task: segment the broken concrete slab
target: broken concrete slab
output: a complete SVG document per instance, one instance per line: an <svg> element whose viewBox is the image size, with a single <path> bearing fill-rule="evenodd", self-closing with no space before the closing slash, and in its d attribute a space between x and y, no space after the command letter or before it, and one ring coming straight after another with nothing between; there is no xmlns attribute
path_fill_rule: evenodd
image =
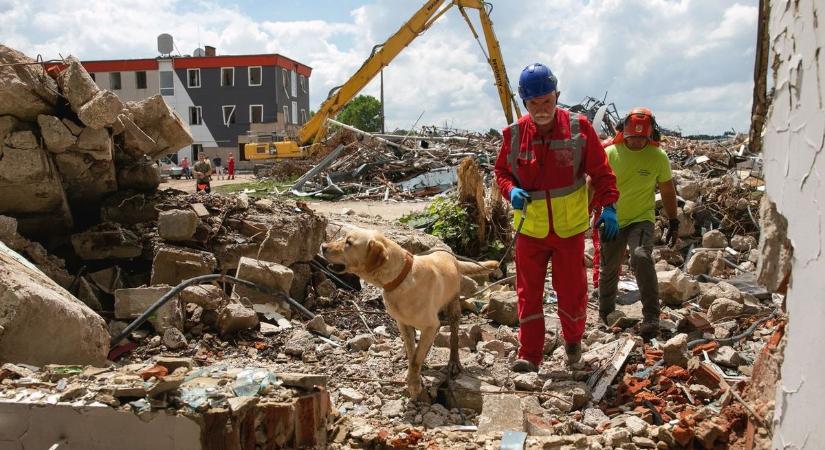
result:
<svg viewBox="0 0 825 450"><path fill-rule="evenodd" d="M111 161L96 159L88 153L71 151L77 147L73 147L69 150L55 155L54 159L60 172L63 182L63 187L72 206L76 208L85 209L96 206L105 196L116 191L118 187L114 167Z"/></svg>
<svg viewBox="0 0 825 450"><path fill-rule="evenodd" d="M48 150L54 153L59 153L64 151L69 147L76 143L77 138L69 129L60 118L54 116L41 114L36 118L40 129L41 135Z"/></svg>
<svg viewBox="0 0 825 450"><path fill-rule="evenodd" d="M506 431L523 431L525 418L521 405L521 401L518 396L510 394L502 394L498 395L488 395L484 396L483 405L481 413L478 420L478 435L489 435L497 433L502 433Z"/></svg>
<svg viewBox="0 0 825 450"><path fill-rule="evenodd" d="M105 198L101 205L101 220L106 221L119 223L123 225L134 225L139 223L152 222L157 220L159 213L156 207L161 201L159 195L151 195L140 192L122 189L117 192Z"/></svg>
<svg viewBox="0 0 825 450"><path fill-rule="evenodd" d="M708 310L708 319L712 322L716 322L724 319L736 317L742 314L744 307L742 303L726 298L717 298L712 303Z"/></svg>
<svg viewBox="0 0 825 450"><path fill-rule="evenodd" d="M659 294L665 304L673 306L679 306L685 301L691 298L699 293L699 283L688 276L678 269L669 271L657 272Z"/></svg>
<svg viewBox="0 0 825 450"><path fill-rule="evenodd" d="M200 221L196 213L191 210L170 210L160 212L158 219L158 232L161 238L172 241L181 241L190 240L194 234Z"/></svg>
<svg viewBox="0 0 825 450"><path fill-rule="evenodd" d="M37 235L48 232L53 233L71 228L73 221L61 182L60 176L48 153L43 149L27 150L16 149L0 146L3 161L0 165L0 214L10 215L18 218L20 233L27 235Z"/></svg>
<svg viewBox="0 0 825 450"><path fill-rule="evenodd" d="M759 212L760 229L759 248L761 254L757 266L758 281L770 291L784 293L789 279L793 262L793 246L788 237L788 221L777 209L776 204L765 194L761 200Z"/></svg>
<svg viewBox="0 0 825 450"><path fill-rule="evenodd" d="M487 308L486 317L501 325L512 326L518 325L518 300L515 291L499 291L491 294Z"/></svg>
<svg viewBox="0 0 825 450"><path fill-rule="evenodd" d="M130 231L122 228L118 224L104 223L81 233L71 235L71 243L76 254L83 260L128 259L140 256L143 250L137 236Z"/></svg>
<svg viewBox="0 0 825 450"><path fill-rule="evenodd" d="M181 292L180 296L182 303L193 303L202 307L206 310L217 310L226 302L225 295L221 288L212 284L206 285L188 286Z"/></svg>
<svg viewBox="0 0 825 450"><path fill-rule="evenodd" d="M95 129L87 126L78 137L75 146L71 147L71 150L88 154L97 160L106 161L112 161L112 150L113 146L111 137L107 129Z"/></svg>
<svg viewBox="0 0 825 450"><path fill-rule="evenodd" d="M26 131L14 131L5 138L4 143L6 147L15 149L28 150L37 149L39 146L38 140L32 131L24 130Z"/></svg>
<svg viewBox="0 0 825 450"><path fill-rule="evenodd" d="M126 128L117 131L123 132L125 142L124 151L133 153L134 158L141 157L144 152L153 159L168 153L175 153L181 148L190 146L193 140L188 128L177 114L166 103L160 95L156 95L147 99L136 102L128 102L124 105L123 114L137 126L146 135L141 136L133 130ZM150 149L146 149L146 136L155 144ZM136 153L134 149L142 149Z"/></svg>
<svg viewBox="0 0 825 450"><path fill-rule="evenodd" d="M348 348L354 351L366 351L375 343L375 339L372 335L368 334L359 334L354 337L349 339L346 343Z"/></svg>
<svg viewBox="0 0 825 450"><path fill-rule="evenodd" d="M308 331L312 331L324 337L328 338L332 335L337 333L337 331L334 327L326 324L323 315L319 314L305 324L305 326Z"/></svg>
<svg viewBox="0 0 825 450"><path fill-rule="evenodd" d="M547 401L564 413L580 409L590 401L591 397L591 392L587 384L583 382L573 381L547 381L543 387L543 391L555 394Z"/></svg>
<svg viewBox="0 0 825 450"><path fill-rule="evenodd" d="M0 242L0 331L0 361L31 364L40 366L48 363L67 364L86 364L97 365L104 364L108 352L109 336L106 325L102 318L18 254Z"/></svg>
<svg viewBox="0 0 825 450"><path fill-rule="evenodd" d="M151 285L165 284L174 286L186 279L213 273L218 265L213 254L207 252L162 245L157 251L154 257L151 278Z"/></svg>
<svg viewBox="0 0 825 450"><path fill-rule="evenodd" d="M328 375L310 374L287 372L278 372L277 377L285 386L299 388L306 390L312 390L316 387L326 387L328 380Z"/></svg>
<svg viewBox="0 0 825 450"><path fill-rule="evenodd" d="M687 369L687 364L690 357L688 350L687 334L681 333L664 343L662 348L664 361L667 366L676 365Z"/></svg>
<svg viewBox="0 0 825 450"><path fill-rule="evenodd" d="M743 295L741 291L733 285L724 281L716 283L700 283L700 292L701 292L698 303L701 307L706 309L709 308L713 301L719 298L727 298L743 304Z"/></svg>
<svg viewBox="0 0 825 450"><path fill-rule="evenodd" d="M697 251L691 256L685 268L688 274L693 275L707 274L709 270L712 259L711 253L703 251Z"/></svg>
<svg viewBox="0 0 825 450"><path fill-rule="evenodd" d="M132 320L138 317L163 296L172 289L169 285L157 286L121 289L115 291L114 311L116 319ZM168 301L149 318L149 322L158 333L163 333L167 328L174 327L182 331L184 316L177 296Z"/></svg>
<svg viewBox="0 0 825 450"><path fill-rule="evenodd" d="M259 322L257 315L254 310L237 303L230 303L220 310L218 318L218 327L221 333L225 335L231 333L242 330L251 329L257 327Z"/></svg>
<svg viewBox="0 0 825 450"><path fill-rule="evenodd" d="M89 127L99 129L112 125L120 114L123 108L123 104L115 93L107 90L101 90L91 99L82 106L77 112L80 120Z"/></svg>
<svg viewBox="0 0 825 450"><path fill-rule="evenodd" d="M66 67L62 70L57 78L57 83L60 87L60 91L67 100L73 111L77 113L81 110L82 106L91 100L100 90L78 59L73 56L69 56L66 60Z"/></svg>
<svg viewBox="0 0 825 450"><path fill-rule="evenodd" d="M294 274L291 269L280 264L268 261L242 257L237 266L237 278L249 281L274 291L286 293L290 292ZM245 297L255 304L273 304L279 307L281 313L289 319L291 311L284 301L271 295L237 283L233 289L233 295Z"/></svg>
<svg viewBox="0 0 825 450"><path fill-rule="evenodd" d="M741 356L742 355L730 346L722 346L717 348L711 358L714 362L722 366L732 368L736 368L747 363L747 360Z"/></svg>
<svg viewBox="0 0 825 450"><path fill-rule="evenodd" d="M482 412L484 400L490 393L495 393L503 389L483 381L467 373L463 372L456 377L449 381L451 388L457 394L452 396L448 396L448 402L447 406L450 408L464 408L471 409L477 412Z"/></svg>
<svg viewBox="0 0 825 450"><path fill-rule="evenodd" d="M125 167L122 167L117 170L117 184L122 191L126 189L149 193L156 191L162 180L158 168L150 161L145 159L141 159Z"/></svg>
<svg viewBox="0 0 825 450"><path fill-rule="evenodd" d="M0 44L0 115L10 115L24 121L35 122L39 114L51 114L58 101L58 85L46 72L42 65L20 52Z"/></svg>
<svg viewBox="0 0 825 450"><path fill-rule="evenodd" d="M722 249L728 246L728 241L724 234L718 229L714 229L707 232L703 235L702 240L702 246L705 248L718 248Z"/></svg>
<svg viewBox="0 0 825 450"><path fill-rule="evenodd" d="M730 244L731 248L737 251L742 252L748 252L753 249L757 248L758 243L756 239L752 236L734 235L731 239Z"/></svg>

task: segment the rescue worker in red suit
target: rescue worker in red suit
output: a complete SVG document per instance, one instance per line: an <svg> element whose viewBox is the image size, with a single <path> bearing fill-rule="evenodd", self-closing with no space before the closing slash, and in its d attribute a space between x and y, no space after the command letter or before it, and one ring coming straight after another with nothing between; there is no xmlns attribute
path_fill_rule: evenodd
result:
<svg viewBox="0 0 825 450"><path fill-rule="evenodd" d="M586 177L590 177L596 203L604 208L598 225L604 225L606 240L619 232L614 204L618 199L616 179L608 164L605 152L596 133L587 118L558 107L557 79L545 65L537 63L526 67L522 72L519 81L519 94L529 114L503 130L503 141L495 166L496 180L502 194L510 199L515 213L514 225L521 228L515 242L516 286L518 305L520 348L512 370L522 372L537 371L543 356L545 326L543 304L544 285L549 260L553 263L552 284L558 298L558 312L562 327L568 364L576 363L581 357L581 340L585 325L587 306L587 285L584 261L584 233L589 227L588 192Z"/></svg>

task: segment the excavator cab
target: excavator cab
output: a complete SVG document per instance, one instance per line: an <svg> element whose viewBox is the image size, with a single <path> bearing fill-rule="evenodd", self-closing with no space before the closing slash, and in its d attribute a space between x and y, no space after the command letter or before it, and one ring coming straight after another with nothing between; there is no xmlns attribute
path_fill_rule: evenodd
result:
<svg viewBox="0 0 825 450"><path fill-rule="evenodd" d="M261 160L271 160L279 158L292 158L305 156L305 154L294 140L288 140L281 136L274 134L264 134L262 135L255 135L251 137L253 141L244 145L244 159L252 161Z"/></svg>

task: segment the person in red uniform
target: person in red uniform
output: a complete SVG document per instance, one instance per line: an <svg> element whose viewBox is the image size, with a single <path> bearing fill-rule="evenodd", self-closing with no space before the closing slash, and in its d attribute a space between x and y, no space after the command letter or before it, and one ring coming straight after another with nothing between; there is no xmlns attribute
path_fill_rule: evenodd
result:
<svg viewBox="0 0 825 450"><path fill-rule="evenodd" d="M227 179L232 180L234 180L235 168L235 161L233 153L229 153L227 167L228 172L228 176Z"/></svg>
<svg viewBox="0 0 825 450"><path fill-rule="evenodd" d="M614 204L619 196L614 175L608 164L605 152L595 131L587 118L558 107L557 79L546 65L536 63L526 67L520 75L518 92L529 114L503 130L503 141L494 169L500 192L510 200L514 210L514 226L520 229L515 242L516 290L518 298L519 340L518 358L511 369L522 372L537 371L542 360L545 328L544 323L543 294L548 262L552 259L552 284L558 298L558 312L564 338L568 364L573 364L581 358L581 340L585 326L587 302L587 285L584 261L584 233L590 226L589 220L587 175L595 192L593 201L603 209L598 226L604 225L604 238L611 239L619 231Z"/></svg>

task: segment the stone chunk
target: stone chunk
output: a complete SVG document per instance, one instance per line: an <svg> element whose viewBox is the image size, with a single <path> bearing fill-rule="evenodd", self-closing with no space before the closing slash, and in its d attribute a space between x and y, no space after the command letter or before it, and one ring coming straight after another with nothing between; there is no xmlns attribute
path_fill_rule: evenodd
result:
<svg viewBox="0 0 825 450"><path fill-rule="evenodd" d="M170 374L180 367L184 367L190 369L195 367L195 363L192 358L180 357L158 356L155 360L156 364L167 368Z"/></svg>
<svg viewBox="0 0 825 450"><path fill-rule="evenodd" d="M739 303L743 303L744 299L742 292L730 283L723 281L715 284L707 283L701 283L700 288L701 293L698 304L704 308L709 308L716 298L727 298L735 301Z"/></svg>
<svg viewBox="0 0 825 450"><path fill-rule="evenodd" d="M126 259L140 256L143 249L136 235L116 224L102 224L84 232L71 235L71 243L76 254L83 260Z"/></svg>
<svg viewBox="0 0 825 450"><path fill-rule="evenodd" d="M648 423L636 416L627 416L625 419L625 425L630 433L634 436L639 436L644 437L648 435Z"/></svg>
<svg viewBox="0 0 825 450"><path fill-rule="evenodd" d="M188 128L181 119L166 103L160 95L156 95L147 99L136 102L127 102L124 108L123 113L126 118L137 126L142 134L130 128L123 129L125 137L125 144L124 149L144 149L133 156L141 156L144 151L153 159L165 154L177 152L178 149L189 146L193 140ZM150 148L146 148L147 136L152 144Z"/></svg>
<svg viewBox="0 0 825 450"><path fill-rule="evenodd" d="M686 266L686 270L688 274L693 275L707 274L712 260L712 258L709 252L697 251L690 258Z"/></svg>
<svg viewBox="0 0 825 450"><path fill-rule="evenodd" d="M484 401L491 396L483 393L491 393L502 390L501 388L487 383L464 373L460 373L456 378L450 381L451 386L454 386L456 392L462 392L462 395L448 396L448 408L464 408L471 409L477 412L482 412Z"/></svg>
<svg viewBox="0 0 825 450"><path fill-rule="evenodd" d="M29 150L38 148L39 146L37 139L31 131L14 131L4 140L5 146L16 149Z"/></svg>
<svg viewBox="0 0 825 450"><path fill-rule="evenodd" d="M41 134L48 150L55 153L63 152L69 147L75 144L77 139L59 118L51 115L39 115L37 119Z"/></svg>
<svg viewBox="0 0 825 450"><path fill-rule="evenodd" d="M222 334L228 334L236 331L255 328L259 323L257 315L254 310L237 303L230 303L220 311L218 319L218 328Z"/></svg>
<svg viewBox="0 0 825 450"><path fill-rule="evenodd" d="M202 307L206 310L217 310L222 306L225 300L224 292L217 286L209 284L207 285L187 286L180 294L181 303L193 303Z"/></svg>
<svg viewBox="0 0 825 450"><path fill-rule="evenodd" d="M589 408L584 411L584 414L582 420L584 424L594 428L598 427L604 423L610 421L609 417L599 408Z"/></svg>
<svg viewBox="0 0 825 450"><path fill-rule="evenodd" d="M730 244L733 249L740 252L748 252L753 249L757 248L757 242L754 237L750 236L735 235L731 240Z"/></svg>
<svg viewBox="0 0 825 450"><path fill-rule="evenodd" d="M294 276L292 270L285 266L272 262L241 257L237 269L237 277L254 283L277 292L289 293ZM233 293L241 297L245 297L255 304L273 304L279 307L279 312L287 318L291 317L291 311L285 301L277 297L240 284L234 284Z"/></svg>
<svg viewBox="0 0 825 450"><path fill-rule="evenodd" d="M758 282L770 291L783 293L787 285L793 263L793 246L788 236L788 221L777 209L776 205L767 195L763 195L760 203L759 216L760 227L759 248L761 256L758 260L757 269Z"/></svg>
<svg viewBox="0 0 825 450"><path fill-rule="evenodd" d="M199 221L197 214L191 210L172 210L160 212L158 220L158 232L161 238L172 241L181 241L190 240L196 231Z"/></svg>
<svg viewBox="0 0 825 450"><path fill-rule="evenodd" d="M351 349L355 351L366 351L375 343L375 339L371 335L367 334L359 334L352 338L347 341L347 346Z"/></svg>
<svg viewBox="0 0 825 450"><path fill-rule="evenodd" d="M698 294L700 290L699 283L688 276L678 269L669 271L657 272L659 294L665 304L673 306L679 306L685 301Z"/></svg>
<svg viewBox="0 0 825 450"><path fill-rule="evenodd" d="M318 313L314 318L307 322L305 326L307 330L313 331L325 337L329 337L336 332L335 328L325 323L325 321L322 315Z"/></svg>
<svg viewBox="0 0 825 450"><path fill-rule="evenodd" d="M491 294L487 308L486 317L499 324L509 326L514 326L518 325L518 313L517 306L518 302L516 292L514 291L502 291Z"/></svg>
<svg viewBox="0 0 825 450"><path fill-rule="evenodd" d="M214 272L217 266L217 262L215 258L211 253L194 250L168 246L163 246L157 252L154 257L151 277L151 285L167 284L174 286L186 279L198 276L210 274Z"/></svg>
<svg viewBox="0 0 825 450"><path fill-rule="evenodd" d="M77 138L76 145L72 150L88 154L97 160L104 161L112 161L112 140L107 129L97 129L86 127Z"/></svg>
<svg viewBox="0 0 825 450"><path fill-rule="evenodd" d="M116 319L134 319L138 317L163 296L171 290L170 285L122 289L115 290L114 312ZM183 312L180 306L178 298L174 297L164 304L148 320L159 334L170 328L183 329Z"/></svg>
<svg viewBox="0 0 825 450"><path fill-rule="evenodd" d="M548 400L551 404L563 412L568 412L582 408L591 399L591 393L586 383L574 381L567 381L553 382L551 381L544 384L543 391L549 392L556 395Z"/></svg>
<svg viewBox="0 0 825 450"><path fill-rule="evenodd" d="M176 350L184 348L188 346L188 342L182 332L176 328L172 327L168 327L163 333L162 341L166 347L170 350Z"/></svg>
<svg viewBox="0 0 825 450"><path fill-rule="evenodd" d="M312 390L317 386L322 387L326 387L329 378L325 375L284 372L280 372L276 374L278 378L282 382L284 386L301 388L307 390Z"/></svg>
<svg viewBox="0 0 825 450"><path fill-rule="evenodd" d="M521 402L518 396L509 394L503 394L499 395L488 395L484 396L483 404L481 414L478 421L478 435L487 435L509 431L522 431L524 428L524 413L521 406Z"/></svg>
<svg viewBox="0 0 825 450"><path fill-rule="evenodd" d="M0 242L0 331L0 362L21 363L41 366L49 363L91 365L100 366L106 362L110 337L104 320L97 314L21 256Z"/></svg>
<svg viewBox="0 0 825 450"><path fill-rule="evenodd" d="M735 368L748 363L736 350L729 346L723 346L718 348L712 358L713 361L718 364L726 367Z"/></svg>
<svg viewBox="0 0 825 450"><path fill-rule="evenodd" d="M388 418L398 417L402 415L404 411L404 399L395 399L387 402L382 406L381 411L382 415Z"/></svg>
<svg viewBox="0 0 825 450"><path fill-rule="evenodd" d="M516 375L514 379L514 383L517 389L527 390L534 391L541 390L543 382L539 377L538 373L533 372L527 373Z"/></svg>
<svg viewBox="0 0 825 450"><path fill-rule="evenodd" d="M708 319L712 322L716 322L724 319L738 316L742 314L744 308L742 304L733 300L725 298L719 298L714 300L708 310Z"/></svg>
<svg viewBox="0 0 825 450"><path fill-rule="evenodd" d="M728 242L727 239L721 231L716 229L707 232L703 235L702 244L703 248L724 248L728 246Z"/></svg>
<svg viewBox="0 0 825 450"><path fill-rule="evenodd" d="M672 338L665 343L662 349L664 353L663 357L664 361L667 366L676 365L687 369L687 364L690 357L687 344L687 334L681 333Z"/></svg>
<svg viewBox="0 0 825 450"><path fill-rule="evenodd" d="M73 111L79 112L82 106L91 100L100 90L78 59L73 56L69 56L66 60L67 66L60 74L57 81L61 92L68 101Z"/></svg>
<svg viewBox="0 0 825 450"><path fill-rule="evenodd" d="M41 64L32 64L36 62L22 53L4 45L0 44L0 115L12 115L23 121L34 122L39 114L51 114L58 101L58 85L46 72ZM25 65L12 66L7 64L21 64Z"/></svg>
<svg viewBox="0 0 825 450"><path fill-rule="evenodd" d="M79 108L78 115L81 121L89 127L100 129L113 124L124 107L117 95L107 90L101 90L91 99Z"/></svg>

